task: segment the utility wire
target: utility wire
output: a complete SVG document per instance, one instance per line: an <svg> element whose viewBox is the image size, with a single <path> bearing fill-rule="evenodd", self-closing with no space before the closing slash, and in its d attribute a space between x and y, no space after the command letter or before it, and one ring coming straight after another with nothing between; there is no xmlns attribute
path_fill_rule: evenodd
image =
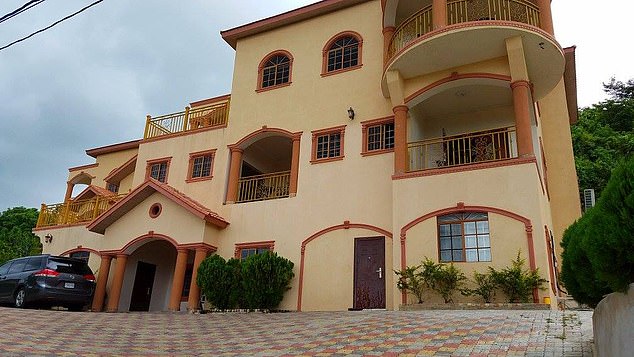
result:
<svg viewBox="0 0 634 357"><path fill-rule="evenodd" d="M2 47L0 47L0 51L5 49L13 45L26 40L36 35L49 29L62 22L75 16L93 6L99 4L104 0L97 0L89 5L57 21L52 24L33 33L27 36L10 43Z"/></svg>
<svg viewBox="0 0 634 357"><path fill-rule="evenodd" d="M8 20L33 7L45 1L46 0L31 0L25 4L21 7L7 14L0 17L0 23L1 23Z"/></svg>

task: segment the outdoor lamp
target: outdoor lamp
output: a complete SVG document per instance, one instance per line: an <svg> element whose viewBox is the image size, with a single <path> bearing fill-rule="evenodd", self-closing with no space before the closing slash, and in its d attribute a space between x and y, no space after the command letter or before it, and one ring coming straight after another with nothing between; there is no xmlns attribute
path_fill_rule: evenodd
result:
<svg viewBox="0 0 634 357"><path fill-rule="evenodd" d="M351 107L346 111L348 112L348 116L350 120L353 120L355 116L355 113L352 107Z"/></svg>

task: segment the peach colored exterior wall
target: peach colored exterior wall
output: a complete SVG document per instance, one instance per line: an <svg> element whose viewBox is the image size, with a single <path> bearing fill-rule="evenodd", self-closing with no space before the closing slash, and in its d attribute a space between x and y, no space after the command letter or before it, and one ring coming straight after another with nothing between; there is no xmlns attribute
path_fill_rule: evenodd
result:
<svg viewBox="0 0 634 357"><path fill-rule="evenodd" d="M84 170L95 177L92 183L104 187L103 178L137 153L135 172L121 181L120 192L133 190L145 182L147 162L159 158L171 157L167 184L231 223L224 230L206 222L164 195L156 192L143 200L106 228L105 235L88 232L84 226L56 228L35 231L42 239L48 232L55 236L53 243L44 245L44 252L60 253L81 245L99 251L118 251L131 241L150 232L168 237L178 244L204 243L217 248L216 254L233 258L236 244L263 241L275 241L274 251L295 263L295 276L280 308L295 311L301 299L303 310L344 310L352 306L354 238L383 235L369 228L334 229L306 243L301 283L302 242L323 230L340 225L345 221L390 232L394 239L386 238L386 297L388 309L397 309L402 300L392 271L401 267L401 232L407 224L430 212L455 207L459 201L468 206L484 206L518 215L530 221L535 263L544 278L548 278L548 262L544 226L552 227L557 237L579 213L575 203L574 168L569 137L560 138L560 132L568 133L565 95L562 84L540 101L541 117L531 127L536 158L474 170L468 167L394 177L394 152L362 157L362 121L393 116L393 105L415 105L431 93L419 95L424 88L457 74L477 74L473 78L439 85L435 90L444 91L465 83L491 85L510 89L510 75L521 70L521 64L504 56L403 80L398 74L389 74L393 98L386 98L380 84L383 79L383 43L381 6L379 0L364 3L237 40L230 113L226 127L167 138L141 141L139 148L98 156L99 166ZM297 191L296 197L236 204L225 204L231 157L229 147L264 126L301 134ZM502 106L435 118L423 118L414 109L409 112L408 133L409 141L441 136L442 128L450 128L449 135L516 124L511 100ZM150 310L166 309L177 251L171 243L160 243L138 244L130 248L119 307L122 311L128 308L137 261L162 257ZM523 258L528 258L529 250L525 223L498 213L489 213L493 262L487 263L458 263L468 276L489 266L506 266L521 248ZM356 69L322 77L322 48L335 34L352 30L363 38L362 66ZM436 218L432 217L406 230L406 265L418 264L426 256L434 259L438 256ZM288 51L293 57L291 82L288 86L257 92L258 66L266 55L277 50ZM343 160L311 165L312 131L345 125ZM213 179L187 183L189 153L216 149L213 164ZM549 168L550 202L543 188L541 154L537 141L542 136ZM163 210L157 218L149 218L149 208L159 202ZM111 285L117 261L113 258L109 280ZM356 111L354 120L348 119L347 110L350 106ZM565 167L560 178L552 172L558 167ZM99 260L91 256L91 267L99 268ZM540 292L540 298L555 294L548 290Z"/></svg>

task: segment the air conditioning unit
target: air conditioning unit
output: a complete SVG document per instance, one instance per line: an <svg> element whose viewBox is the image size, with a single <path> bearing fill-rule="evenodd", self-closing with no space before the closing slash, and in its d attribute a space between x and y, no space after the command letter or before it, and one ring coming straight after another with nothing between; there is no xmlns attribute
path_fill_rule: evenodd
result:
<svg viewBox="0 0 634 357"><path fill-rule="evenodd" d="M586 211L590 208L595 206L596 201L595 200L595 194L594 189L584 189L583 193L584 211Z"/></svg>

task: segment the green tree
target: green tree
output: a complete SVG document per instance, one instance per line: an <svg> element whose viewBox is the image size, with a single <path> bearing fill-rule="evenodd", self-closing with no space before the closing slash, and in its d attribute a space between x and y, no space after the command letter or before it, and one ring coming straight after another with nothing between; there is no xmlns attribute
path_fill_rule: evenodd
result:
<svg viewBox="0 0 634 357"><path fill-rule="evenodd" d="M604 85L604 90L612 97L605 101L586 108L581 109L578 122L571 127L576 167L580 189L594 188L598 198L606 185L612 171L620 159L634 154L634 79L624 83L612 78L610 82Z"/></svg>
<svg viewBox="0 0 634 357"><path fill-rule="evenodd" d="M32 233L32 229L36 226L38 216L38 212L36 208L14 207L0 213L0 264L17 257L40 254L43 249L38 237Z"/></svg>

